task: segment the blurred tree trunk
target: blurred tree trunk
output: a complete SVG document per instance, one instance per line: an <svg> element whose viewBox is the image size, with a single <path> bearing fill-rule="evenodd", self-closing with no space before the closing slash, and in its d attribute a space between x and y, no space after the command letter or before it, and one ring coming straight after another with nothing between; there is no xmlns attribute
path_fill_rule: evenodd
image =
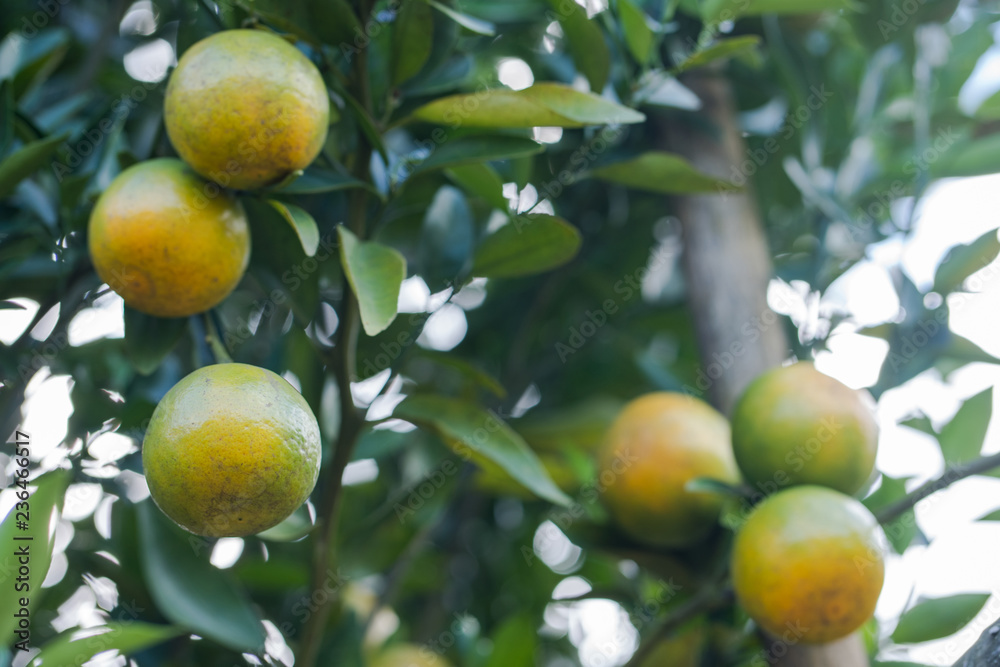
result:
<svg viewBox="0 0 1000 667"><path fill-rule="evenodd" d="M702 368L706 376L699 388L715 406L728 415L744 387L763 370L780 364L790 351L782 326L766 302L766 288L774 270L753 192L677 197L676 207L682 226L684 245L683 264L691 309L699 341ZM746 147L738 125L730 84L718 71L704 70L689 76L684 83L700 97L703 107L693 118L701 123L665 123L662 134L668 149L686 157L700 170L731 181L734 167L746 160ZM824 646L787 645L778 641L770 647L771 663L785 667L868 667L868 660L859 634Z"/></svg>

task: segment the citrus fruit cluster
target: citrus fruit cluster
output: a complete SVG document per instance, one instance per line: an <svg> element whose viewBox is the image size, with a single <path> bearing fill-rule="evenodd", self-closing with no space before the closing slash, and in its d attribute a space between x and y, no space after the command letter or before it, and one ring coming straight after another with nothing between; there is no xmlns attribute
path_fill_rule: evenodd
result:
<svg viewBox="0 0 1000 667"><path fill-rule="evenodd" d="M715 531L725 499L707 480L752 487L751 498L764 500L748 510L734 541L730 562L733 586L738 601L762 629L779 636L793 626L798 632L797 642L824 643L843 637L858 629L872 615L883 584L884 570L881 532L875 517L853 496L865 487L874 469L878 432L872 411L862 395L816 370L810 363L801 362L764 373L749 385L736 405L731 422L701 400L684 394L662 392L641 396L625 406L607 433L598 461L602 472L601 496L617 526L632 539L659 548L690 548Z"/></svg>
<svg viewBox="0 0 1000 667"><path fill-rule="evenodd" d="M326 140L329 122L329 95L319 71L307 57L279 36L257 30L232 30L214 34L193 45L183 54L167 85L163 117L169 137L180 158L150 159L122 171L100 197L88 222L89 251L97 274L132 308L157 317L183 317L208 310L222 301L239 284L250 257L250 235L245 213L238 199L228 189L256 189L276 182L313 162Z"/></svg>
<svg viewBox="0 0 1000 667"><path fill-rule="evenodd" d="M88 244L97 274L133 309L158 317L185 317L205 311L225 300L241 280L250 256L250 233L244 209L231 189L254 189L269 185L311 164L325 143L329 121L329 95L318 69L300 51L276 35L256 30L233 30L214 34L186 50L168 82L164 107L166 131L180 158L148 159L121 172L98 199L88 223ZM231 362L202 368L185 377L164 396L155 410L143 443L143 466L152 499L165 514L190 532L210 537L239 536L260 532L281 522L305 502L316 484L321 460L319 425L306 401L290 384L269 370Z"/></svg>

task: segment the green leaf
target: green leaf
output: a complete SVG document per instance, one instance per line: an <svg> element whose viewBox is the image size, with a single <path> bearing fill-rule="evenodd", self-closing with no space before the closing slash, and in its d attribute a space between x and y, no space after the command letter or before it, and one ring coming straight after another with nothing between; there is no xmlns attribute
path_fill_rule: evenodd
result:
<svg viewBox="0 0 1000 667"><path fill-rule="evenodd" d="M997 509L982 516L975 520L977 521L1000 521L1000 509Z"/></svg>
<svg viewBox="0 0 1000 667"><path fill-rule="evenodd" d="M540 460L520 436L496 415L474 404L457 399L430 395L417 395L408 397L396 407L393 416L414 423L440 436L462 456L478 456L486 458L502 468L516 480L540 497L563 506L568 505L570 500L551 479Z"/></svg>
<svg viewBox="0 0 1000 667"><path fill-rule="evenodd" d="M693 111L701 108L701 101L696 94L682 84L674 77L661 70L654 70L643 76L638 83L640 87L633 98L636 105L646 104L684 109Z"/></svg>
<svg viewBox="0 0 1000 667"><path fill-rule="evenodd" d="M558 20L565 36L569 51L577 68L588 80L591 91L599 94L605 87L610 71L610 53L601 30L597 23L588 18L586 10L576 2L564 2L564 0L548 0L553 10L557 12Z"/></svg>
<svg viewBox="0 0 1000 667"><path fill-rule="evenodd" d="M709 25L716 25L721 22L736 19L742 16L759 16L765 14L794 15L799 14L810 14L830 10L852 9L858 6L853 0L705 0L701 4L701 12L704 22Z"/></svg>
<svg viewBox="0 0 1000 667"><path fill-rule="evenodd" d="M562 84L543 82L519 91L496 89L444 97L423 106L412 113L414 119L457 127L528 128L539 126L574 128L595 125L644 122L645 116L641 113L592 94L584 93Z"/></svg>
<svg viewBox="0 0 1000 667"><path fill-rule="evenodd" d="M681 156L664 152L646 152L635 158L595 169L590 172L591 176L607 181L624 185L631 188L666 194L676 194L706 192L733 192L741 189L735 185L700 172Z"/></svg>
<svg viewBox="0 0 1000 667"><path fill-rule="evenodd" d="M296 178L290 180L286 183L275 187L272 191L287 195L318 194L354 188L371 188L368 184L351 176L328 170L318 167L310 166Z"/></svg>
<svg viewBox="0 0 1000 667"><path fill-rule="evenodd" d="M936 178L985 175L1000 172L1000 131L989 135L961 140L956 140L941 156L937 161L930 165L931 175Z"/></svg>
<svg viewBox="0 0 1000 667"><path fill-rule="evenodd" d="M965 401L951 421L942 428L938 439L946 464L950 465L967 461L978 457L982 448L992 413L992 387L991 387Z"/></svg>
<svg viewBox="0 0 1000 667"><path fill-rule="evenodd" d="M503 182L496 170L487 163L474 163L466 165L460 165L445 170L445 175L451 180L469 193L480 197L494 208L504 211L508 209L509 203L502 190Z"/></svg>
<svg viewBox="0 0 1000 667"><path fill-rule="evenodd" d="M426 63L431 53L433 44L433 14L431 8L422 0L405 0L397 15L393 31L391 68L393 85L398 85L416 75Z"/></svg>
<svg viewBox="0 0 1000 667"><path fill-rule="evenodd" d="M462 191L447 185L439 189L425 214L419 245L419 253L421 272L435 292L438 284L448 281L456 283L466 264L472 251L473 241L473 217Z"/></svg>
<svg viewBox="0 0 1000 667"><path fill-rule="evenodd" d="M677 71L681 72L691 69L704 66L718 60L731 57L744 51L755 49L761 43L761 38L756 35L747 35L721 40L706 48L692 54L677 67Z"/></svg>
<svg viewBox="0 0 1000 667"><path fill-rule="evenodd" d="M738 497L742 498L746 495L740 487L716 479L705 477L699 477L689 480L684 487L685 491L693 493L707 493L717 495Z"/></svg>
<svg viewBox="0 0 1000 667"><path fill-rule="evenodd" d="M360 35L364 35L364 31L353 9L347 0L308 0L309 17L311 21L311 26L319 38L329 45L336 45L345 44L350 47L356 46L355 41Z"/></svg>
<svg viewBox="0 0 1000 667"><path fill-rule="evenodd" d="M0 302L0 310L25 310L26 308L22 304L12 301L4 300Z"/></svg>
<svg viewBox="0 0 1000 667"><path fill-rule="evenodd" d="M987 99L979 106L974 114L975 118L989 121L996 120L1000 120L1000 90Z"/></svg>
<svg viewBox="0 0 1000 667"><path fill-rule="evenodd" d="M923 600L902 615L892 635L893 642L901 643L919 643L947 637L957 632L973 620L989 599L990 594L961 594L942 598Z"/></svg>
<svg viewBox="0 0 1000 667"><path fill-rule="evenodd" d="M630 0L618 0L618 11L626 43L630 51L638 63L645 64L649 61L654 44L654 35L649 26L648 19L644 11L638 7Z"/></svg>
<svg viewBox="0 0 1000 667"><path fill-rule="evenodd" d="M434 0L424 0L431 6L443 13L459 25L472 32L487 36L494 36L496 32L495 26L490 22L470 16Z"/></svg>
<svg viewBox="0 0 1000 667"><path fill-rule="evenodd" d="M937 269L934 284L934 291L946 295L961 288L964 282L969 276L993 262L1000 253L1000 243L996 229L985 233L970 243L958 245L949 250L944 259Z"/></svg>
<svg viewBox="0 0 1000 667"><path fill-rule="evenodd" d="M61 134L29 143L0 162L0 198L8 196L22 180L31 175L47 163L54 152L65 142L67 135Z"/></svg>
<svg viewBox="0 0 1000 667"><path fill-rule="evenodd" d="M316 527L310 517L310 513L306 505L302 505L280 523L268 529L257 534L258 538L274 542L294 542L300 540L311 532Z"/></svg>
<svg viewBox="0 0 1000 667"><path fill-rule="evenodd" d="M427 349L420 349L418 353L419 357L427 359L446 367L451 368L480 386L486 389L499 398L506 398L506 391L497 379L484 371L474 364L454 354Z"/></svg>
<svg viewBox="0 0 1000 667"><path fill-rule="evenodd" d="M188 327L189 318L160 318L145 314L126 306L124 310L124 321L125 329L124 344L126 355L139 373L143 375L151 375L176 345Z"/></svg>
<svg viewBox="0 0 1000 667"><path fill-rule="evenodd" d="M122 656L127 656L144 650L187 632L181 628L135 621L124 622L109 621L106 625L84 629L76 629L65 632L47 642L29 664L29 667L80 667L99 654L108 651L115 651Z"/></svg>
<svg viewBox="0 0 1000 667"><path fill-rule="evenodd" d="M504 278L531 275L553 269L571 260L580 249L582 238L578 230L561 218L543 214L534 214L515 218L482 241L475 254L472 275L493 278Z"/></svg>
<svg viewBox="0 0 1000 667"><path fill-rule="evenodd" d="M0 545L4 545L0 557L0 587L5 593L0 598L0 645L9 646L19 620L13 615L20 612L20 597L28 598L29 615L42 596L41 585L45 578L51 563L56 521L69 480L68 471L57 470L40 476L28 485L35 487L28 499L28 518L19 515L16 505L0 524ZM27 546L30 554L30 573L26 582L27 589L14 594L19 565L16 551L23 545ZM14 453L14 444L5 445L5 450ZM28 524L26 529L19 529L18 520ZM23 490L16 483L11 487L18 492ZM37 443L29 439L28 451Z"/></svg>
<svg viewBox="0 0 1000 667"><path fill-rule="evenodd" d="M425 173L433 170L462 165L481 163L494 160L510 159L533 155L543 151L544 147L536 141L526 138L491 135L462 137L450 140L440 145L414 170L414 175Z"/></svg>
<svg viewBox="0 0 1000 667"><path fill-rule="evenodd" d="M905 426L922 432L932 436L937 437L937 433L930 420L926 415L920 414L900 422L898 423L902 426Z"/></svg>
<svg viewBox="0 0 1000 667"><path fill-rule="evenodd" d="M516 665L530 665L537 664L536 655L538 640L537 626L531 614L523 612L505 619L491 637L493 649L483 667L508 667Z"/></svg>
<svg viewBox="0 0 1000 667"><path fill-rule="evenodd" d="M14 125L16 106L13 94L13 85L9 79L5 79L0 84L0 157L4 154L14 137Z"/></svg>
<svg viewBox="0 0 1000 667"><path fill-rule="evenodd" d="M895 551L900 554L905 552L919 532L919 528L916 521L914 512L912 508L896 519L883 526L884 533ZM870 510L874 512L903 498L906 494L906 484L912 478L908 477L895 478L882 474L879 488L863 500L863 504Z"/></svg>
<svg viewBox="0 0 1000 667"><path fill-rule="evenodd" d="M362 324L367 335L373 336L386 329L396 317L400 286L406 275L406 260L398 251L375 242L362 242L342 224L338 228L342 266L359 304Z"/></svg>
<svg viewBox="0 0 1000 667"><path fill-rule="evenodd" d="M144 579L158 610L170 621L229 648L242 652L262 653L265 636L261 622L253 610L249 599L230 574L214 567L208 559L213 543L204 538L183 532L172 524L149 500L137 505L140 552Z"/></svg>
<svg viewBox="0 0 1000 667"><path fill-rule="evenodd" d="M317 224L310 214L298 206L268 198L267 203L271 206L291 225L299 239L306 255L311 257L315 254L319 244L320 236Z"/></svg>

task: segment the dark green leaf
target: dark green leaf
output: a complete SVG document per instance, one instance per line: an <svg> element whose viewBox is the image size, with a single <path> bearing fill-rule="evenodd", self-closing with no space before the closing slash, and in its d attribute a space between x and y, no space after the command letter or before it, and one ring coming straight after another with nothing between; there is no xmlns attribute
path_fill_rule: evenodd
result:
<svg viewBox="0 0 1000 667"><path fill-rule="evenodd" d="M347 0L309 0L308 5L312 26L318 37L328 44L338 46L359 47L355 40L360 40L364 33L356 14Z"/></svg>
<svg viewBox="0 0 1000 667"><path fill-rule="evenodd" d="M622 29L627 46L638 63L644 64L649 61L654 43L654 35L649 26L648 19L644 11L630 0L618 0L618 11Z"/></svg>
<svg viewBox="0 0 1000 667"><path fill-rule="evenodd" d="M498 380L472 363L453 354L425 349L420 349L419 357L432 360L437 363L455 370L500 398L506 398L506 391Z"/></svg>
<svg viewBox="0 0 1000 667"><path fill-rule="evenodd" d="M479 163L495 160L510 159L539 153L545 148L534 140L525 138L488 135L486 136L472 136L453 139L444 143L438 147L414 170L414 174L420 174L433 170L462 165Z"/></svg>
<svg viewBox="0 0 1000 667"><path fill-rule="evenodd" d="M681 72L694 68L704 66L715 61L733 56L742 52L754 49L760 44L761 38L756 35L747 35L721 40L706 48L694 53L678 66L677 70Z"/></svg>
<svg viewBox="0 0 1000 667"><path fill-rule="evenodd" d="M989 388L965 401L951 421L942 428L938 439L946 464L960 463L976 458L982 449L992 412L992 388Z"/></svg>
<svg viewBox="0 0 1000 667"><path fill-rule="evenodd" d="M990 594L962 594L942 598L923 600L902 615L897 626L892 635L893 642L901 643L919 643L947 637L957 632L970 622L979 612L990 598Z"/></svg>
<svg viewBox="0 0 1000 667"><path fill-rule="evenodd" d="M417 74L427 61L431 53L433 42L433 17L431 8L422 0L405 0L400 8L394 25L391 68L393 85L397 85Z"/></svg>
<svg viewBox="0 0 1000 667"><path fill-rule="evenodd" d="M496 170L487 163L473 163L453 167L445 170L445 175L451 180L473 195L479 196L494 208L504 211L508 209L509 203L503 193L503 182Z"/></svg>
<svg viewBox="0 0 1000 667"><path fill-rule="evenodd" d="M6 53L14 56L0 65L0 79L7 79L13 72L13 86L15 99L20 99L32 86L45 80L58 66L68 51L72 36L70 30L62 25L42 30L30 38L23 38L19 31L10 33L4 43L8 40L17 40L15 46Z"/></svg>
<svg viewBox="0 0 1000 667"><path fill-rule="evenodd" d="M473 240L473 221L471 211L461 191L451 186L444 186L439 189L425 214L419 246L421 273L432 287L432 291L436 291L437 284L448 281L456 284L467 263L472 250Z"/></svg>
<svg viewBox="0 0 1000 667"><path fill-rule="evenodd" d="M291 225L302 245L303 250L307 256L311 257L315 254L319 244L320 236L317 224L310 214L298 206L268 198L267 202Z"/></svg>
<svg viewBox="0 0 1000 667"><path fill-rule="evenodd" d="M475 33L487 36L491 36L495 35L496 30L493 24L487 21L473 17L455 10L448 6L434 0L424 0L431 6L440 11L461 26Z"/></svg>
<svg viewBox="0 0 1000 667"><path fill-rule="evenodd" d="M996 228L982 235L970 243L957 245L949 251L937 269L934 284L934 291L946 295L961 288L964 282L969 276L993 262L1000 253L1000 243Z"/></svg>
<svg viewBox="0 0 1000 667"><path fill-rule="evenodd" d="M262 653L265 636L261 622L253 610L246 594L236 583L230 573L218 570L208 560L213 545L209 540L183 532L168 521L152 502L148 500L137 505L140 549L144 579L158 610L170 621L236 651Z"/></svg>
<svg viewBox="0 0 1000 667"><path fill-rule="evenodd" d="M310 166L301 175L285 184L275 187L274 191L288 195L317 194L353 188L369 188L369 185L348 175L314 166Z"/></svg>
<svg viewBox="0 0 1000 667"><path fill-rule="evenodd" d="M14 124L16 107L13 94L13 87L10 79L5 79L0 84L0 157L4 154L14 137Z"/></svg>
<svg viewBox="0 0 1000 667"><path fill-rule="evenodd" d="M590 175L599 179L621 184L631 188L660 193L671 194L701 192L732 192L741 189L731 183L712 177L697 170L681 156L663 152L647 152L633 159L594 169Z"/></svg>
<svg viewBox="0 0 1000 667"><path fill-rule="evenodd" d="M483 240L476 252L472 271L473 275L491 278L504 278L530 275L550 270L564 264L573 258L579 250L582 239L578 229L558 217L540 214L517 217Z"/></svg>
<svg viewBox="0 0 1000 667"><path fill-rule="evenodd" d="M599 94L605 87L610 71L610 54L603 33L597 23L588 18L586 10L579 3L560 0L549 0L550 7L557 12L558 20L565 36L569 51L577 68L588 80L591 91Z"/></svg>
<svg viewBox="0 0 1000 667"><path fill-rule="evenodd" d="M723 21L734 20L742 16L757 16L765 14L808 14L831 10L849 9L856 6L854 0L705 0L701 5L701 13L705 24L715 25Z"/></svg>
<svg viewBox="0 0 1000 667"><path fill-rule="evenodd" d="M84 629L75 629L64 633L47 642L29 664L29 667L80 667L89 661L98 654L107 651L115 651L123 657L139 652L185 633L181 628L165 625L158 625L130 620L126 622L109 621L106 625Z"/></svg>
<svg viewBox="0 0 1000 667"><path fill-rule="evenodd" d="M540 497L560 505L568 505L570 500L554 483L541 462L520 436L498 417L478 406L461 400L431 395L417 395L408 397L396 407L392 416L412 422L435 433L441 437L462 456L481 456L500 466L516 480Z"/></svg>
<svg viewBox="0 0 1000 667"><path fill-rule="evenodd" d="M4 300L0 302L0 310L23 310L26 308L19 303L12 301Z"/></svg>
<svg viewBox="0 0 1000 667"><path fill-rule="evenodd" d="M406 275L406 260L398 251L377 243L359 241L355 235L341 225L338 229L342 264L345 273L358 301L364 330L371 337L386 329L396 317L400 286Z"/></svg>
<svg viewBox="0 0 1000 667"><path fill-rule="evenodd" d="M26 145L0 162L0 198L5 197L11 193L19 183L45 165L53 154L66 140L66 135L58 135L39 140Z"/></svg>
<svg viewBox="0 0 1000 667"><path fill-rule="evenodd" d="M0 645L9 646L19 619L13 615L20 610L20 596L11 594L15 589L15 579L18 575L18 557L15 553L17 547L28 544L31 556L30 573L26 582L29 614L41 598L41 585L45 578L51 563L57 517L63 502L64 493L69 482L69 473L64 470L58 470L41 476L28 485L37 487L30 494L27 520L13 508L0 524L0 544L4 545L0 558L0 590L7 591L0 598ZM4 452L13 452L13 445L7 445ZM29 438L29 449L37 443ZM24 520L25 528L19 528L19 520ZM15 490L22 490L15 485Z"/></svg>
<svg viewBox="0 0 1000 667"><path fill-rule="evenodd" d="M511 667L515 665L529 665L538 664L535 653L537 649L537 627L532 615L528 613L520 613L505 620L497 629L491 637L493 649L483 667Z"/></svg>
<svg viewBox="0 0 1000 667"><path fill-rule="evenodd" d="M188 327L189 318L160 318L145 314L126 306L124 310L124 320L125 330L124 343L126 354L134 367L142 375L151 375L176 345Z"/></svg>
<svg viewBox="0 0 1000 667"><path fill-rule="evenodd" d="M646 119L643 114L595 95L581 92L561 84L543 82L519 91L496 89L441 98L419 108L412 113L414 119L457 127L526 128L541 126L568 128L620 123L640 123Z"/></svg>

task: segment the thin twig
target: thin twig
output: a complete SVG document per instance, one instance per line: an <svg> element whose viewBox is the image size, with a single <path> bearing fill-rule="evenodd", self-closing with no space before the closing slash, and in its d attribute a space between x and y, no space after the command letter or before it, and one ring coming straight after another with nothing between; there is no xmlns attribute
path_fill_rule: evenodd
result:
<svg viewBox="0 0 1000 667"><path fill-rule="evenodd" d="M989 471L995 468L1000 468L1000 452L966 462L957 464L949 468L939 477L926 483L899 500L879 510L875 514L879 522L884 525L899 517L912 508L920 501L962 479Z"/></svg>

